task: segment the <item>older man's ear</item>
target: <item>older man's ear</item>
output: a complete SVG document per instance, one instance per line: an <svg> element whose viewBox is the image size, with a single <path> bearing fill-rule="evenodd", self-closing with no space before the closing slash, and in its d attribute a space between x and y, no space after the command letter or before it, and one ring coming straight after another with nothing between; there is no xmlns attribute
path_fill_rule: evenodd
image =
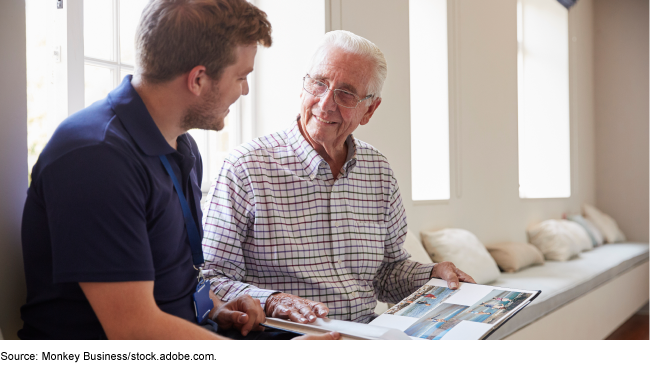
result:
<svg viewBox="0 0 650 365"><path fill-rule="evenodd" d="M360 123L360 125L366 125L369 121L372 116L381 103L382 99L378 98L372 102L362 119Z"/></svg>

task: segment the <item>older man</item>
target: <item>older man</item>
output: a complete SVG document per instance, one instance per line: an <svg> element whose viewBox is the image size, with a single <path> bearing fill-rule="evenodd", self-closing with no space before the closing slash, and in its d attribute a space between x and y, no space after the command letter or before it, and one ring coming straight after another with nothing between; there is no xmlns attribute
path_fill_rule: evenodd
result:
<svg viewBox="0 0 650 365"><path fill-rule="evenodd" d="M367 124L381 103L381 89L387 73L386 61L380 50L370 41L346 31L328 32L312 60L312 65L303 80L302 104L299 118L287 130L259 138L238 148L226 160L219 177L209 193L203 244L207 262L206 273L217 296L230 300L242 294L249 294L260 301L268 316L287 318L304 323L329 314L330 318L366 322L372 320L376 299L396 303L435 276L446 279L454 289L460 280L473 282L472 278L450 264L423 264L408 260L409 254L402 248L408 226L397 182L386 158L374 147L351 136L358 126Z"/></svg>

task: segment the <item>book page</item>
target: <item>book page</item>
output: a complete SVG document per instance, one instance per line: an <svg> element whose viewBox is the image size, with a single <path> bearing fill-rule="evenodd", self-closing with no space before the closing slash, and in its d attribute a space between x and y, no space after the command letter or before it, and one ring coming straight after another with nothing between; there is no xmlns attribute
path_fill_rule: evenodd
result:
<svg viewBox="0 0 650 365"><path fill-rule="evenodd" d="M440 279L432 279L425 285L377 318L370 323L371 325L400 329L413 338L434 340L451 339L479 339L530 302L539 291L523 290L465 283L461 283L458 289L454 290L448 289L445 281Z"/></svg>

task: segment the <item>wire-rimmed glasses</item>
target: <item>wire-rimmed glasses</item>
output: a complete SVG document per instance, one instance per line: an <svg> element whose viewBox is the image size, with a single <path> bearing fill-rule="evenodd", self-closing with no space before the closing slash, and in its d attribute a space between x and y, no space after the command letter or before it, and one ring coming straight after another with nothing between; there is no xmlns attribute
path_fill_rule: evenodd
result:
<svg viewBox="0 0 650 365"><path fill-rule="evenodd" d="M340 106L346 108L356 108L358 104L372 97L372 93L361 99L355 94L341 89L333 89L335 103ZM313 96L321 97L327 94L330 89L326 84L320 81L313 79L307 74L303 79L303 89Z"/></svg>

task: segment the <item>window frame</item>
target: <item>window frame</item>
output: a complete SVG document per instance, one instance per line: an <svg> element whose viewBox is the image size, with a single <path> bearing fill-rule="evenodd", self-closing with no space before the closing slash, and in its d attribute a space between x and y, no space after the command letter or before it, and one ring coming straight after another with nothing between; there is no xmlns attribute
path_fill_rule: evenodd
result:
<svg viewBox="0 0 650 365"><path fill-rule="evenodd" d="M117 87L121 81L121 70L133 72L136 66L127 64L121 62L120 34L120 0L112 0L113 6L113 35L114 39L113 48L113 55L116 61L109 61L85 56L84 49L84 19L83 0L69 0L63 3L66 16L68 61L67 70L68 116L85 107L85 64L113 69L113 88ZM245 123L252 124L252 118L242 118L242 115L251 115L252 103L242 103L240 98L231 108L231 112L229 116L234 137L230 139L229 149L234 148L242 143L245 136L251 133L243 133L253 127L244 125ZM210 153L210 149L202 154L204 179L201 187L204 198L207 194L211 184L209 180L205 183L210 170L211 160L216 158L216 153ZM249 77L250 94L254 94L254 83ZM209 139L207 131L201 131L205 136L206 146Z"/></svg>
<svg viewBox="0 0 650 365"><path fill-rule="evenodd" d="M566 86L567 97L566 101L567 111L566 115L567 121L566 131L568 132L567 140L568 166L568 191L566 195L558 196L559 194L551 196L532 196L536 194L522 194L521 185L522 181L521 162L521 141L522 120L525 116L527 112L525 95L526 83L525 70L527 61L525 56L526 50L524 46L526 35L524 20L524 2L527 0L516 0L517 26L517 95L518 117L518 151L517 155L518 159L518 197L522 200L547 199L570 199L574 193L574 186L577 177L574 172L577 165L574 150L577 144L577 137L575 131L575 109L573 105L576 98L575 89L573 86L575 74L574 69L575 59L575 53L572 49L573 44L576 40L572 33L571 18L567 12L566 35L567 43L566 56L566 69L567 73ZM561 6L558 2L556 5Z"/></svg>

